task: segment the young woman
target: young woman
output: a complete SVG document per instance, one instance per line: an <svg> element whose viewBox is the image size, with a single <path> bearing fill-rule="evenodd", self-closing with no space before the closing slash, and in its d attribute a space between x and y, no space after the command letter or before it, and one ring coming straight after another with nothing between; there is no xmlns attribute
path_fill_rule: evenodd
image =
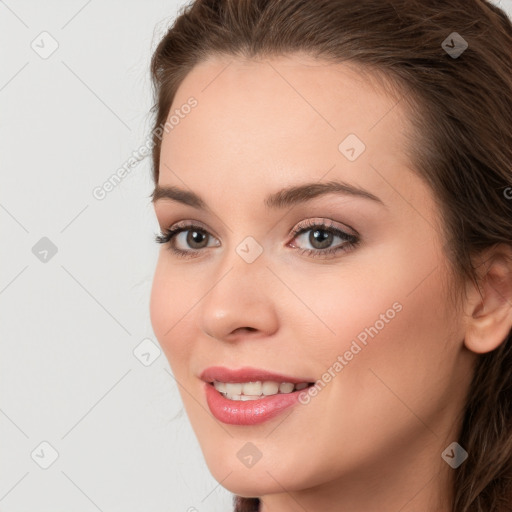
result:
<svg viewBox="0 0 512 512"><path fill-rule="evenodd" d="M155 51L151 67L156 96L153 137L154 207L162 233L156 239L163 244L154 277L150 309L153 328L173 370L185 407L211 473L222 486L234 493L235 511L300 512L501 512L512 510L512 24L502 10L486 1L340 0L198 0L185 7Z"/></svg>

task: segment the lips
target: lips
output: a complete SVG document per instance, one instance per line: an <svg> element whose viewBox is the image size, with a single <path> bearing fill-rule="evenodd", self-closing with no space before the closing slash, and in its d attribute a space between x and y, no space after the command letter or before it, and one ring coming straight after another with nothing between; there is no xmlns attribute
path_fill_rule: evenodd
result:
<svg viewBox="0 0 512 512"><path fill-rule="evenodd" d="M260 382L289 383L285 386L302 384L306 383L311 384L315 380L308 377L299 377L248 367L237 369L231 369L216 366L205 369L201 374L200 378L205 382L204 387L205 398L210 411L216 419L226 424L245 426L253 426L267 421L275 417L291 407L299 403L299 394L303 391L297 391L274 394L269 396L251 397L250 401L240 401L234 397L228 400L229 393L220 393L212 383L223 383L230 385Z"/></svg>
<svg viewBox="0 0 512 512"><path fill-rule="evenodd" d="M211 383L215 381L223 382L238 383L261 381L288 382L293 384L314 382L316 379L309 377L297 377L278 373L270 372L266 370L249 367L245 367L238 369L230 369L225 367L215 366L206 368L201 374L200 377L204 382Z"/></svg>

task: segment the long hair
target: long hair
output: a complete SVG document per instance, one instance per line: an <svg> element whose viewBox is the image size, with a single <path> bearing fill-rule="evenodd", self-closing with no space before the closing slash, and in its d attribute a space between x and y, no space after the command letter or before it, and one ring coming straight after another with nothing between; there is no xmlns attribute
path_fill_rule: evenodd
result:
<svg viewBox="0 0 512 512"><path fill-rule="evenodd" d="M162 130L156 129L165 124L177 89L189 71L198 63L216 55L227 55L244 58L302 53L330 62L350 62L379 82L410 112L411 132L404 149L419 176L432 188L442 214L446 256L453 269L455 298L459 300L464 281L469 279L478 286L478 276L472 258L485 249L500 243L512 244L512 23L500 8L484 0L356 0L198 0L184 6L152 55L151 70L155 97L152 159L154 183L158 182ZM456 471L452 512L499 512L512 510L512 338L510 332L502 344L491 352L479 356L468 395L458 441L470 456ZM258 511L259 499L234 496L235 512ZM461 55L450 54L444 41L454 48L453 38L460 37L468 44Z"/></svg>

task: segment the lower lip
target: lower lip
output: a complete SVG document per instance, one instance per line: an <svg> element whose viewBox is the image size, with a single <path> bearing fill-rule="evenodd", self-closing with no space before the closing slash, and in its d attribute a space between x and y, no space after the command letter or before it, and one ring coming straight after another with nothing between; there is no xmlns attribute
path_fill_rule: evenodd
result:
<svg viewBox="0 0 512 512"><path fill-rule="evenodd" d="M209 383L205 383L206 400L211 412L216 419L224 423L235 425L254 425L262 423L275 417L288 408L298 403L299 393L304 390L295 391L290 393L277 394L254 400L240 401L227 399Z"/></svg>

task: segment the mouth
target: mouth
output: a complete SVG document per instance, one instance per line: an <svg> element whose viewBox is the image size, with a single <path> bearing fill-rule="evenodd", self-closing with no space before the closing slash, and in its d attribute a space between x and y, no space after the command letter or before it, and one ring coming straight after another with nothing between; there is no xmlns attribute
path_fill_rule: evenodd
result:
<svg viewBox="0 0 512 512"><path fill-rule="evenodd" d="M272 396L280 394L288 394L305 389L314 385L314 382L301 382L295 383L289 382L267 381L227 382L216 381L208 382L212 386L226 399L236 401L242 401L259 400L268 396Z"/></svg>
<svg viewBox="0 0 512 512"><path fill-rule="evenodd" d="M314 385L316 381L311 378L297 377L271 372L265 370L248 367L237 369L230 369L223 367L209 367L202 372L200 377L204 384L205 398L210 411L217 420L227 424L245 426L253 426L267 421L282 413L287 409L300 403L300 397L305 390Z"/></svg>

